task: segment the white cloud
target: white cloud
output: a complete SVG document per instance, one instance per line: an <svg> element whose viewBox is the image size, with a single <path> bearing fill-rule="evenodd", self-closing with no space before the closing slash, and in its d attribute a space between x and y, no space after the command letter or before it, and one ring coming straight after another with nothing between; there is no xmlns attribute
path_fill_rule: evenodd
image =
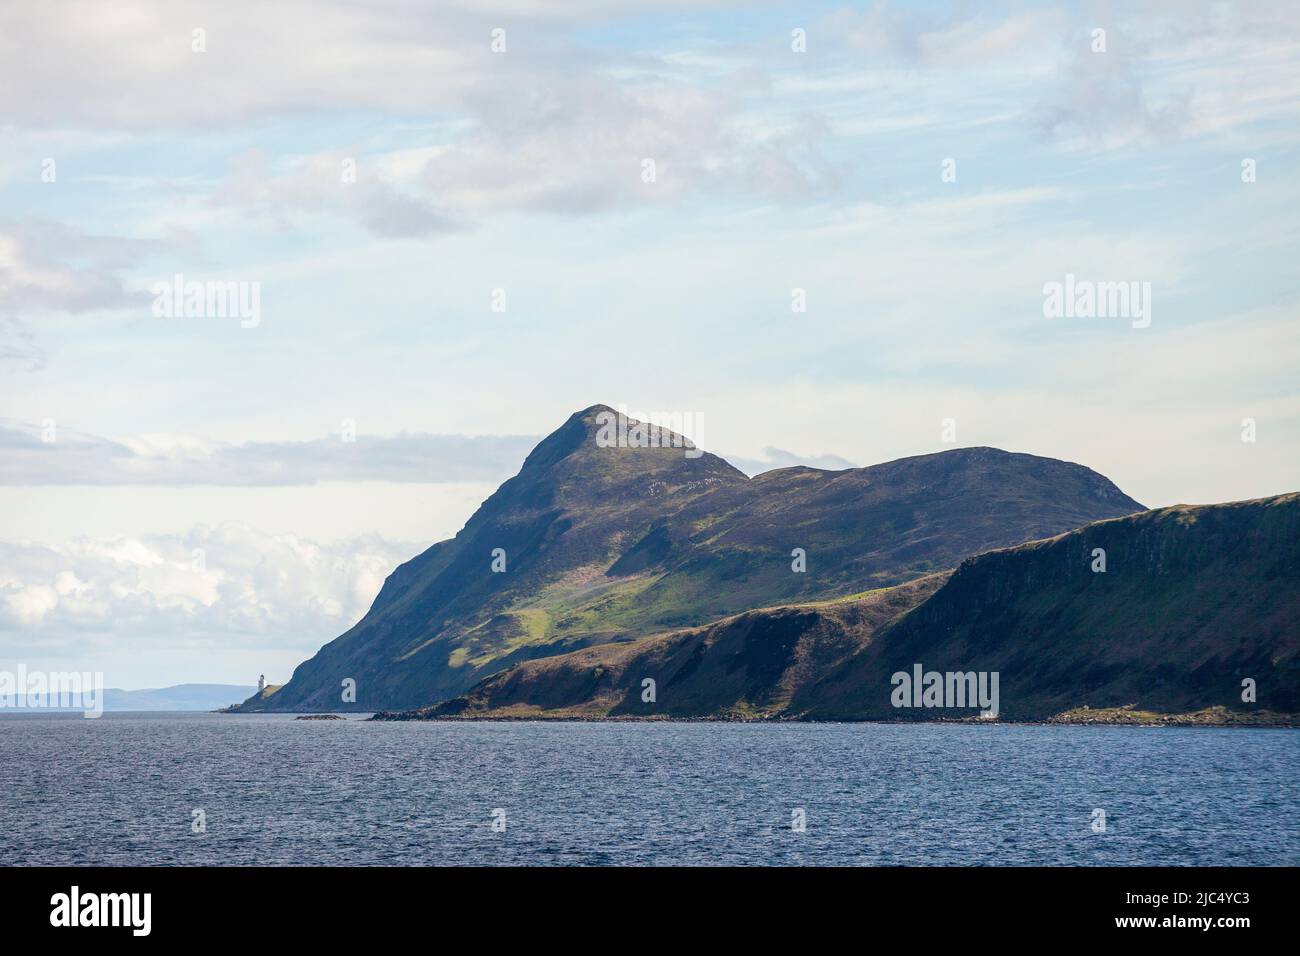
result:
<svg viewBox="0 0 1300 956"><path fill-rule="evenodd" d="M214 528L196 527L186 534L100 540L85 539L60 547L0 540L0 635L10 656L94 654L102 640L132 640L159 648L239 646L310 651L343 631L363 615L390 571L424 546L389 541L374 535L324 545L292 535L267 534L245 525L229 524Z"/></svg>
<svg viewBox="0 0 1300 956"><path fill-rule="evenodd" d="M52 118L93 128L142 129L240 123L301 112L379 110L408 116L448 111L509 64L543 56L553 61L552 76L573 68L575 47L564 39L569 33L628 15L698 7L698 3L570 3L379 0L363 4L322 0L283 0L271 5L252 0L222 2L119 0L109 5L88 0L46 0L38 4L0 4L0 113L19 125L48 126ZM506 28L508 53L495 55L490 50L492 29ZM204 30L205 53L193 52L192 30Z"/></svg>
<svg viewBox="0 0 1300 956"><path fill-rule="evenodd" d="M329 213L349 218L379 238L410 238L462 231L466 227L443 214L424 196L400 188L382 172L381 166L401 172L406 163L381 160L374 164L339 151L296 159L288 171L277 172L263 153L251 150L232 159L230 174L209 202L218 209L226 207L244 208L267 218L279 228L297 227L309 216ZM347 171L352 180L345 180L345 163L350 164Z"/></svg>
<svg viewBox="0 0 1300 956"><path fill-rule="evenodd" d="M127 270L164 246L161 241L88 233L78 228L43 219L0 219L0 370L40 371L47 357L34 328L36 322L56 315L82 315L128 305L147 306L149 296L131 288L125 277Z"/></svg>
<svg viewBox="0 0 1300 956"><path fill-rule="evenodd" d="M30 219L0 219L0 364L11 363L39 368L44 358L29 330L28 318L53 313L80 314L146 300L141 294L128 290L122 271L159 247L157 242L107 235L95 235L54 221Z"/></svg>
<svg viewBox="0 0 1300 956"><path fill-rule="evenodd" d="M354 441L344 441L340 435L308 441L255 442L236 444L208 441L185 435L143 435L116 440L56 427L52 442L43 441L41 426L0 420L0 485L219 485L230 486L309 485L332 481L390 481L422 483L499 482L515 473L538 438L526 436L483 436L404 434L392 436L356 435Z"/></svg>
<svg viewBox="0 0 1300 956"><path fill-rule="evenodd" d="M1203 2L1134 6L1121 12L1099 7L1063 22L1060 37L1065 54L1058 63L1055 77L1031 115L1038 128L1077 149L1120 148L1142 140L1167 141L1173 138L1211 134L1224 138L1246 124L1280 121L1290 129L1290 140L1295 141L1294 120L1300 97L1293 79L1300 54L1300 15L1292 5ZM1105 29L1105 52L1093 52L1091 45L1092 30ZM1259 144L1259 130L1254 130L1251 139Z"/></svg>
<svg viewBox="0 0 1300 956"><path fill-rule="evenodd" d="M208 129L285 118L345 116L359 112L431 119L427 142L359 151L357 183L341 188L337 166L350 153L342 148L303 159L294 170L273 169L257 152L241 156L214 201L220 206L245 207L282 224L316 212L343 215L383 238L446 233L493 210L516 209L583 214L633 202L663 203L705 190L796 199L835 185L835 170L817 149L826 132L806 106L799 116L760 123L743 115L750 97L766 98L763 84L715 83L667 52L614 54L582 42L576 29L627 12L629 6L560 14L544 5L510 4L493 12L472 4L427 9L407 3L345 4L170 4L166 8L125 0L108 8L53 2L41 13L0 7L0 109L21 129L44 126L53 115L63 127L135 131ZM491 53L491 30L505 25L508 52ZM641 181L642 162L655 159L659 178L651 187ZM206 30L206 53L191 52L192 29ZM754 64L735 62L726 76L754 76ZM175 213L196 216L182 199ZM32 56L31 50L57 51L58 56Z"/></svg>

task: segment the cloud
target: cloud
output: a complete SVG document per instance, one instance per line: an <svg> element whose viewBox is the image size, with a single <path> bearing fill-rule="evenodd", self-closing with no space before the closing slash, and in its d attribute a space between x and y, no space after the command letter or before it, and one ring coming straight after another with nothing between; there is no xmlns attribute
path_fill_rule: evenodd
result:
<svg viewBox="0 0 1300 956"><path fill-rule="evenodd" d="M60 223L37 219L0 219L0 364L16 364L38 369L45 360L29 329L29 318L52 313L77 314L148 301L145 294L128 290L121 272L159 247L159 242L107 235L95 235Z"/></svg>
<svg viewBox="0 0 1300 956"><path fill-rule="evenodd" d="M23 368L29 371L37 371L45 365L45 353L36 343L35 339L27 325L16 318L0 315L0 368L13 367Z"/></svg>
<svg viewBox="0 0 1300 956"><path fill-rule="evenodd" d="M1222 134L1238 126L1273 119L1292 125L1298 98L1294 82L1300 14L1288 5L1226 4L1206 1L1164 5L1136 5L1120 14L1100 6L1061 23L1062 55L1040 101L1028 112L1032 124L1042 133L1076 147L1117 148L1142 139L1161 140L1212 133ZM1104 30L1105 52L1093 52L1093 31Z"/></svg>
<svg viewBox="0 0 1300 956"><path fill-rule="evenodd" d="M379 238L421 237L466 231L488 216L509 211L581 217L633 205L664 206L704 193L716 197L760 196L775 201L795 201L835 191L845 171L825 155L831 129L810 110L769 120L746 114L746 98L705 88L695 78L652 58L640 58L636 76L614 75L598 59L587 72L575 71L561 58L541 54L502 60L500 68L484 75L458 106L456 121L434 126L431 146L383 151L337 149L275 163L255 149L233 157L227 177L206 203L212 208L248 210L282 229L299 228L307 216L329 214L348 218ZM342 182L343 163L354 163L355 182Z"/></svg>
<svg viewBox="0 0 1300 956"><path fill-rule="evenodd" d="M514 474L538 439L534 437L403 434L388 437L357 435L354 441L343 441L341 435L317 440L222 444L184 436L147 436L118 440L58 428L0 421L0 485L213 485L234 486L309 485L327 481L378 481L432 483L500 481Z"/></svg>
<svg viewBox="0 0 1300 956"><path fill-rule="evenodd" d="M1074 149L1114 149L1140 141L1168 141L1270 120L1293 126L1297 98L1294 81L1300 15L1292 4L1270 5L1199 0L1176 3L1118 5L1103 3L1052 6L1001 15L966 8L907 7L878 0L862 9L839 8L810 30L810 50L826 51L815 74L825 93L847 83L859 93L879 87L890 70L907 69L910 83L945 74L970 82L962 97L974 105L982 92L1002 87L998 100L1032 131ZM1105 30L1105 52L1092 52L1093 30ZM859 68L864 57L870 58L871 69Z"/></svg>
<svg viewBox="0 0 1300 956"><path fill-rule="evenodd" d="M141 294L128 291L120 275L121 271L160 246L158 242L117 236L90 234L76 228L52 221L0 219L0 314L13 315L32 312L54 311L76 313L122 305L140 300Z"/></svg>
<svg viewBox="0 0 1300 956"><path fill-rule="evenodd" d="M1046 9L1020 13L996 21L983 14L943 13L930 9L915 9L878 0L862 11L844 7L832 13L819 25L818 34L837 51L851 51L858 56L867 54L877 61L893 61L935 68L959 68L1017 60L1021 62L1043 48L1044 37L1050 35L1061 19L1060 10Z"/></svg>
<svg viewBox="0 0 1300 956"><path fill-rule="evenodd" d="M116 129L201 128L279 118L289 113L381 111L407 116L447 112L504 64L542 49L555 50L557 66L573 70L575 47L564 40L574 32L640 13L661 13L699 4L645 2L553 4L515 0L485 3L474 0L433 4L408 0L378 0L362 4L321 0L283 0L270 6L253 0L231 0L218 4L194 0L173 0L165 6L145 0L117 0L111 6L85 0L48 0L38 5L0 4L0 114L18 125L44 127L67 124ZM492 29L506 29L508 54L491 53ZM203 52L195 52L194 30L203 30Z"/></svg>
<svg viewBox="0 0 1300 956"><path fill-rule="evenodd" d="M388 573L422 546L385 540L375 535L324 545L292 535L271 535L241 524L197 528L186 534L79 541L65 547L47 547L21 542L0 542L0 631L9 657L96 655L104 644L127 639L156 648L199 647L209 645L313 649L350 626L365 613Z"/></svg>
<svg viewBox="0 0 1300 956"><path fill-rule="evenodd" d="M470 3L429 11L408 3L334 4L287 2L273 8L177 3L166 8L124 0L111 9L54 3L40 15L0 7L0 108L20 130L51 125L131 132L241 127L304 118L323 124L377 114L410 128L413 117L426 127L423 162L404 177L385 167L384 149L373 140L357 143L358 182L340 186L340 149L309 156L287 171L250 152L240 157L213 202L256 209L284 225L316 212L346 216L378 237L436 236L498 209L584 215L632 203L663 203L706 192L787 200L822 194L837 187L843 172L823 154L830 131L813 109L754 111L770 101L763 62L729 62L721 74L652 50L613 50L588 36L593 23L635 12L636 3L561 14L541 4L506 3L491 11ZM490 46L494 29L506 29L507 51L495 55ZM193 29L204 30L205 53L191 50ZM645 159L656 162L655 183L642 181Z"/></svg>
<svg viewBox="0 0 1300 956"><path fill-rule="evenodd" d="M1075 48L1067 63L1058 70L1056 80L1047 97L1033 112L1032 124L1044 135L1067 140L1080 139L1088 144L1109 147L1121 146L1138 137L1168 138L1182 135L1191 125L1191 90L1171 91L1162 103L1157 101L1146 81L1149 59L1131 45L1131 39L1115 26L1106 32L1106 49L1101 52L1093 52L1084 29L1076 29Z"/></svg>
<svg viewBox="0 0 1300 956"><path fill-rule="evenodd" d="M210 201L212 206L245 208L270 219L281 229L295 228L307 216L329 213L349 218L378 238L408 238L463 231L466 227L443 214L426 197L401 189L365 161L338 152L319 154L294 161L290 170L276 173L266 155L254 149L233 158L229 175Z"/></svg>
<svg viewBox="0 0 1300 956"><path fill-rule="evenodd" d="M254 120L293 110L373 108L379 106L409 110L445 107L458 87L473 79L475 52L463 13L440 18L419 15L409 4L323 4L292 0L269 7L250 2L223 3L177 2L164 7L141 0L123 0L113 5L54 0L40 6L5 4L0 15L0 111L22 125L50 125L51 120L97 128L137 129L204 126ZM203 52L195 52L193 30L203 30Z"/></svg>
<svg viewBox="0 0 1300 956"><path fill-rule="evenodd" d="M740 95L716 90L664 62L641 57L631 77L595 70L579 74L566 65L508 68L485 78L465 104L470 126L428 162L422 177L427 188L454 205L475 210L514 209L564 214L588 214L629 204L664 204L703 192L713 196L760 196L777 200L801 199L835 189L842 173L822 152L830 130L811 112L759 120L744 113L750 100Z"/></svg>

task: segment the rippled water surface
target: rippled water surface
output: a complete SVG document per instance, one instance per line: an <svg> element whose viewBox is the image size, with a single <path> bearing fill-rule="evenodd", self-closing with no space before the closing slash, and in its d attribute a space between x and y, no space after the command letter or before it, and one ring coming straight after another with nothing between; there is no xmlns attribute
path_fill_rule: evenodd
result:
<svg viewBox="0 0 1300 956"><path fill-rule="evenodd" d="M299 721L282 715L108 714L101 718L0 716L0 850L5 864L891 864L1300 865L1300 733L1284 730L1084 728L1026 726L511 723L370 723L354 716L345 721ZM1106 810L1106 833L1092 832L1093 809ZM206 833L191 832L196 808L205 811ZM790 827L797 807L806 814L806 833ZM496 809L505 810L505 833L491 828Z"/></svg>

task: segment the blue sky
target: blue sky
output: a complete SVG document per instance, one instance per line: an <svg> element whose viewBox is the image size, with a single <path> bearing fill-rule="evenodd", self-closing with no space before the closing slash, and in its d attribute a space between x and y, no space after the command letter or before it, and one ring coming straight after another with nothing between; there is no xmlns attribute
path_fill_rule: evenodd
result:
<svg viewBox="0 0 1300 956"><path fill-rule="evenodd" d="M753 470L794 461L866 464L943 449L942 420L956 421L956 445L988 445L1084 462L1148 505L1235 500L1294 490L1300 485L1299 299L1300 13L1253 4L567 4L504 2L244 5L237 3L6 4L0 15L0 327L0 666L100 668L114 686L281 677L362 614L391 564L454 532L536 438L593 402L699 416L701 444ZM258 283L262 309L255 329L228 318L156 318L152 287L180 272L189 280ZM1043 286L1070 273L1086 281L1151 283L1152 319L1044 317ZM807 311L791 311L793 289L805 290Z"/></svg>

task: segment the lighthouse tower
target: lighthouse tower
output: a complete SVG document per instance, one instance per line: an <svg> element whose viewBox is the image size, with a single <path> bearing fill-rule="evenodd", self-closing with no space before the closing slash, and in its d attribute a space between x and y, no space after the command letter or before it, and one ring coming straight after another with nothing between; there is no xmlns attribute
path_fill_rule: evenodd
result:
<svg viewBox="0 0 1300 956"><path fill-rule="evenodd" d="M264 674L259 676L258 686L258 690L259 694L263 692L265 688L265 678Z"/></svg>

